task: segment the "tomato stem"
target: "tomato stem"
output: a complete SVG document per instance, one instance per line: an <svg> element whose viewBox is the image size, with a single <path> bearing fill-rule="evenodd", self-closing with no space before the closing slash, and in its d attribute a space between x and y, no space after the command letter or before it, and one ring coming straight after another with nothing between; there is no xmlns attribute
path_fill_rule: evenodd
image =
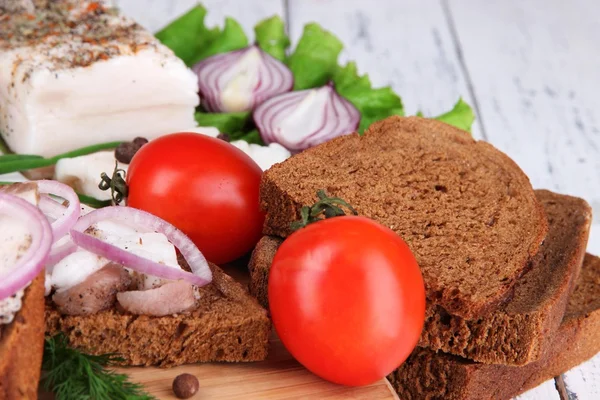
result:
<svg viewBox="0 0 600 400"><path fill-rule="evenodd" d="M115 167L111 178L104 171L101 175L101 181L98 186L99 189L104 191L111 189L111 196L115 204L118 205L128 196L128 187L125 178L126 174L125 170L118 168L118 163L119 162L115 161Z"/></svg>
<svg viewBox="0 0 600 400"><path fill-rule="evenodd" d="M301 209L301 220L293 222L291 225L291 229L295 231L320 220L330 218L347 215L346 213L340 206L347 208L353 215L358 215L358 212L349 204L343 199L336 197L328 197L326 193L323 189L317 190L317 197L320 199L312 206L303 206ZM320 217L324 215L324 219Z"/></svg>

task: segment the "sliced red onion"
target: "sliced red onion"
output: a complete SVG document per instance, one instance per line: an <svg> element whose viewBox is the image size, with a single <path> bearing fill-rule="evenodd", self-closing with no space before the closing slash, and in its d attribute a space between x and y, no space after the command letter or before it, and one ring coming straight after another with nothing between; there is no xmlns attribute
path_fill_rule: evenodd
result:
<svg viewBox="0 0 600 400"><path fill-rule="evenodd" d="M10 266L6 265L0 265L0 300L4 299L14 294L19 290L23 288L37 276L43 268L53 240L51 227L46 218L39 209L21 198L12 195L0 193L0 213L15 218L20 221L26 226L30 236L31 242L24 254L18 258L15 264ZM11 229L8 227L2 227L2 229Z"/></svg>
<svg viewBox="0 0 600 400"><path fill-rule="evenodd" d="M49 196L50 195L42 194L41 193L38 206L43 213L48 217L51 222L57 220L62 217L66 213L67 208Z"/></svg>
<svg viewBox="0 0 600 400"><path fill-rule="evenodd" d="M110 206L93 211L86 215L82 216L69 232L75 244L84 249L141 273L169 280L177 280L181 279L198 286L204 286L212 281L212 273L205 258L197 247L185 234L169 223L145 211L123 206ZM193 274L181 269L173 268L139 256L103 241L84 232L98 222L104 220L115 220L129 225L164 234L167 238L180 252L190 267Z"/></svg>
<svg viewBox="0 0 600 400"><path fill-rule="evenodd" d="M65 236L54 243L51 249L46 262L46 266L51 269L51 267L70 254L71 254L77 250L77 246L72 240L69 234L65 235Z"/></svg>
<svg viewBox="0 0 600 400"><path fill-rule="evenodd" d="M253 118L263 140L267 145L274 142L280 144L291 151L300 151L327 141L336 137L352 133L357 129L360 121L360 113L350 102L338 94L331 83L319 88L290 92L273 97L259 105L253 112Z"/></svg>
<svg viewBox="0 0 600 400"><path fill-rule="evenodd" d="M64 199L68 201L68 205L66 208L48 196L41 195L39 207L46 215L54 219L51 226L52 228L54 239L58 240L63 237L76 222L79 217L81 211L79 198L71 187L56 181L48 180L38 180L36 183L40 192L50 194Z"/></svg>
<svg viewBox="0 0 600 400"><path fill-rule="evenodd" d="M243 49L210 57L195 65L193 69L198 76L199 90L203 107L210 112L237 112L250 111L269 98L292 90L294 82L293 75L286 65L269 55L257 46L253 45Z"/></svg>

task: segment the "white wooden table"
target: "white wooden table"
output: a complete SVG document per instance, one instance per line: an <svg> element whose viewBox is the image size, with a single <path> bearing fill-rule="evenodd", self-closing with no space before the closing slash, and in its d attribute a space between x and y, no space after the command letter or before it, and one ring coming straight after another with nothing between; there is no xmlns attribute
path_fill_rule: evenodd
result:
<svg viewBox="0 0 600 400"><path fill-rule="evenodd" d="M596 215L589 244L589 252L600 255L600 42L600 2L593 0L560 1L476 0L286 0L203 0L209 11L208 24L221 24L226 15L236 18L250 34L257 20L275 14L281 15L287 22L292 40L298 40L305 22L315 21L332 31L347 45L343 58L356 60L361 70L368 73L376 85L391 84L402 97L408 114L421 110L428 116L448 110L460 95L476 108L477 118L473 135L490 142L513 158L529 176L534 186L583 197L591 204ZM157 30L193 5L196 0L116 0L121 9L151 30ZM593 360L563 375L566 389L572 399L600 399L600 355ZM559 394L552 380L519 398L524 399L559 399Z"/></svg>

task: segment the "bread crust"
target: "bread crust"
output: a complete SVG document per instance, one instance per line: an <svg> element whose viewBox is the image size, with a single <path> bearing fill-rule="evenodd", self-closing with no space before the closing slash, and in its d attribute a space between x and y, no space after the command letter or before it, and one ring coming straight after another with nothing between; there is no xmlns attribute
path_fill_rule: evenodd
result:
<svg viewBox="0 0 600 400"><path fill-rule="evenodd" d="M419 346L442 351L480 362L492 364L522 365L539 359L550 344L548 339L558 329L566 309L568 298L579 273L587 244L591 222L591 209L588 203L579 198L557 194L544 190L536 190L536 195L545 208L551 223L547 241L531 263L532 269L521 278L515 287L512 297L496 310L478 318L466 319L449 313L439 306L428 303L425 322ZM251 257L249 267L251 279L250 290L263 306L268 309L267 283L270 266L282 239L265 235L258 243Z"/></svg>
<svg viewBox="0 0 600 400"><path fill-rule="evenodd" d="M592 211L590 205L582 199L536 189L536 195L545 208L550 222L550 229L545 243L531 263L532 267L518 282L510 299L497 310L477 319L466 319L449 314L438 306L427 308L425 324L419 346L456 355L476 361L491 364L523 365L539 359L550 345L550 339L561 323L571 294L580 271L587 245L592 219Z"/></svg>
<svg viewBox="0 0 600 400"><path fill-rule="evenodd" d="M405 240L415 255L422 270L429 302L463 318L477 318L493 310L507 298L517 281L526 271L530 260L538 251L548 230L547 219L526 175L510 158L487 143L473 140L470 134L438 121L418 118L390 117L371 126L363 136L347 135L307 150L269 169L261 181L261 206L267 213L262 233L283 238L291 233L290 223L299 219L301 207L315 202L317 189L324 189L328 194L343 198L355 207L361 215L371 218L391 228Z"/></svg>
<svg viewBox="0 0 600 400"><path fill-rule="evenodd" d="M588 360L600 351L600 284L600 259L586 253L582 273L577 285L590 285L594 288L583 296L578 295L579 288L576 288L569 305L569 309L559 329L551 338L552 345L548 347L541 360L519 367L513 366L480 364L443 353L436 353L428 349L417 348L404 364L387 377L402 399L412 400L416 399L481 400L508 400Z"/></svg>
<svg viewBox="0 0 600 400"><path fill-rule="evenodd" d="M2 327L0 339L0 400L22 399L27 400L38 398L38 385L40 377L44 343L44 273L40 273L25 291L22 308L16 315L14 320L11 324Z"/></svg>
<svg viewBox="0 0 600 400"><path fill-rule="evenodd" d="M212 265L213 279L212 283L200 289L201 295L197 309L192 312L163 317L137 316L123 312L115 308L87 316L66 316L59 313L50 301L46 301L46 335L52 335L62 331L67 337L70 345L91 354L118 353L123 359L121 365L170 367L190 363L219 361L232 362L262 361L267 358L270 322L264 309L247 292L244 288L216 266Z"/></svg>

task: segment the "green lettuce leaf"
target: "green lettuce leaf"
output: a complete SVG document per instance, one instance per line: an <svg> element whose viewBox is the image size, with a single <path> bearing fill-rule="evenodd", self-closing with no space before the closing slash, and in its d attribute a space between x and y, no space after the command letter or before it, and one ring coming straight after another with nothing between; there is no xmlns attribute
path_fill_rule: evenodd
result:
<svg viewBox="0 0 600 400"><path fill-rule="evenodd" d="M194 63L214 55L228 52L244 48L248 46L248 39L241 25L233 19L229 17L226 17L223 31L218 35L195 56Z"/></svg>
<svg viewBox="0 0 600 400"><path fill-rule="evenodd" d="M290 56L288 60L288 66L291 70L295 79L294 90L301 90L321 86L327 83L336 71L338 57L343 47L343 45L338 38L315 23L309 23L304 28L303 34L298 43L295 50Z"/></svg>
<svg viewBox="0 0 600 400"><path fill-rule="evenodd" d="M286 51L290 44L290 40L286 33L283 20L278 16L274 16L258 23L254 28L256 41L261 49L275 58L281 61L284 61L286 57Z"/></svg>
<svg viewBox="0 0 600 400"><path fill-rule="evenodd" d="M247 126L250 120L250 112L228 113L215 113L195 112L195 119L199 126L209 126L217 128L221 132L230 134L238 132L243 132Z"/></svg>
<svg viewBox="0 0 600 400"><path fill-rule="evenodd" d="M265 145L257 129L255 129L249 132L241 132L232 136L231 135L232 140L243 140L247 142L252 144L252 143L261 145Z"/></svg>
<svg viewBox="0 0 600 400"><path fill-rule="evenodd" d="M208 11L201 5L197 5L162 29L155 35L162 43L168 47L181 59L190 67L196 62L198 55L202 53L205 49L220 33L220 29L217 27L211 29L207 28L204 21Z"/></svg>
<svg viewBox="0 0 600 400"><path fill-rule="evenodd" d="M404 115L403 105L401 99L390 87L376 88L372 88L370 80L366 74L359 76L355 62L348 62L345 66L337 68L333 76L333 81L339 94L346 98L357 108L361 115L361 119L359 127L360 134L374 122L388 117L394 115Z"/></svg>
<svg viewBox="0 0 600 400"><path fill-rule="evenodd" d="M338 66L335 71L332 79L338 92L344 91L347 87L359 87L366 90L371 88L371 83L369 78L366 74L361 76L358 73L357 66L355 62L351 61L344 66Z"/></svg>
<svg viewBox="0 0 600 400"><path fill-rule="evenodd" d="M473 123L475 119L475 115L473 109L460 97L458 101L451 110L433 118L439 120L471 133L471 128Z"/></svg>

